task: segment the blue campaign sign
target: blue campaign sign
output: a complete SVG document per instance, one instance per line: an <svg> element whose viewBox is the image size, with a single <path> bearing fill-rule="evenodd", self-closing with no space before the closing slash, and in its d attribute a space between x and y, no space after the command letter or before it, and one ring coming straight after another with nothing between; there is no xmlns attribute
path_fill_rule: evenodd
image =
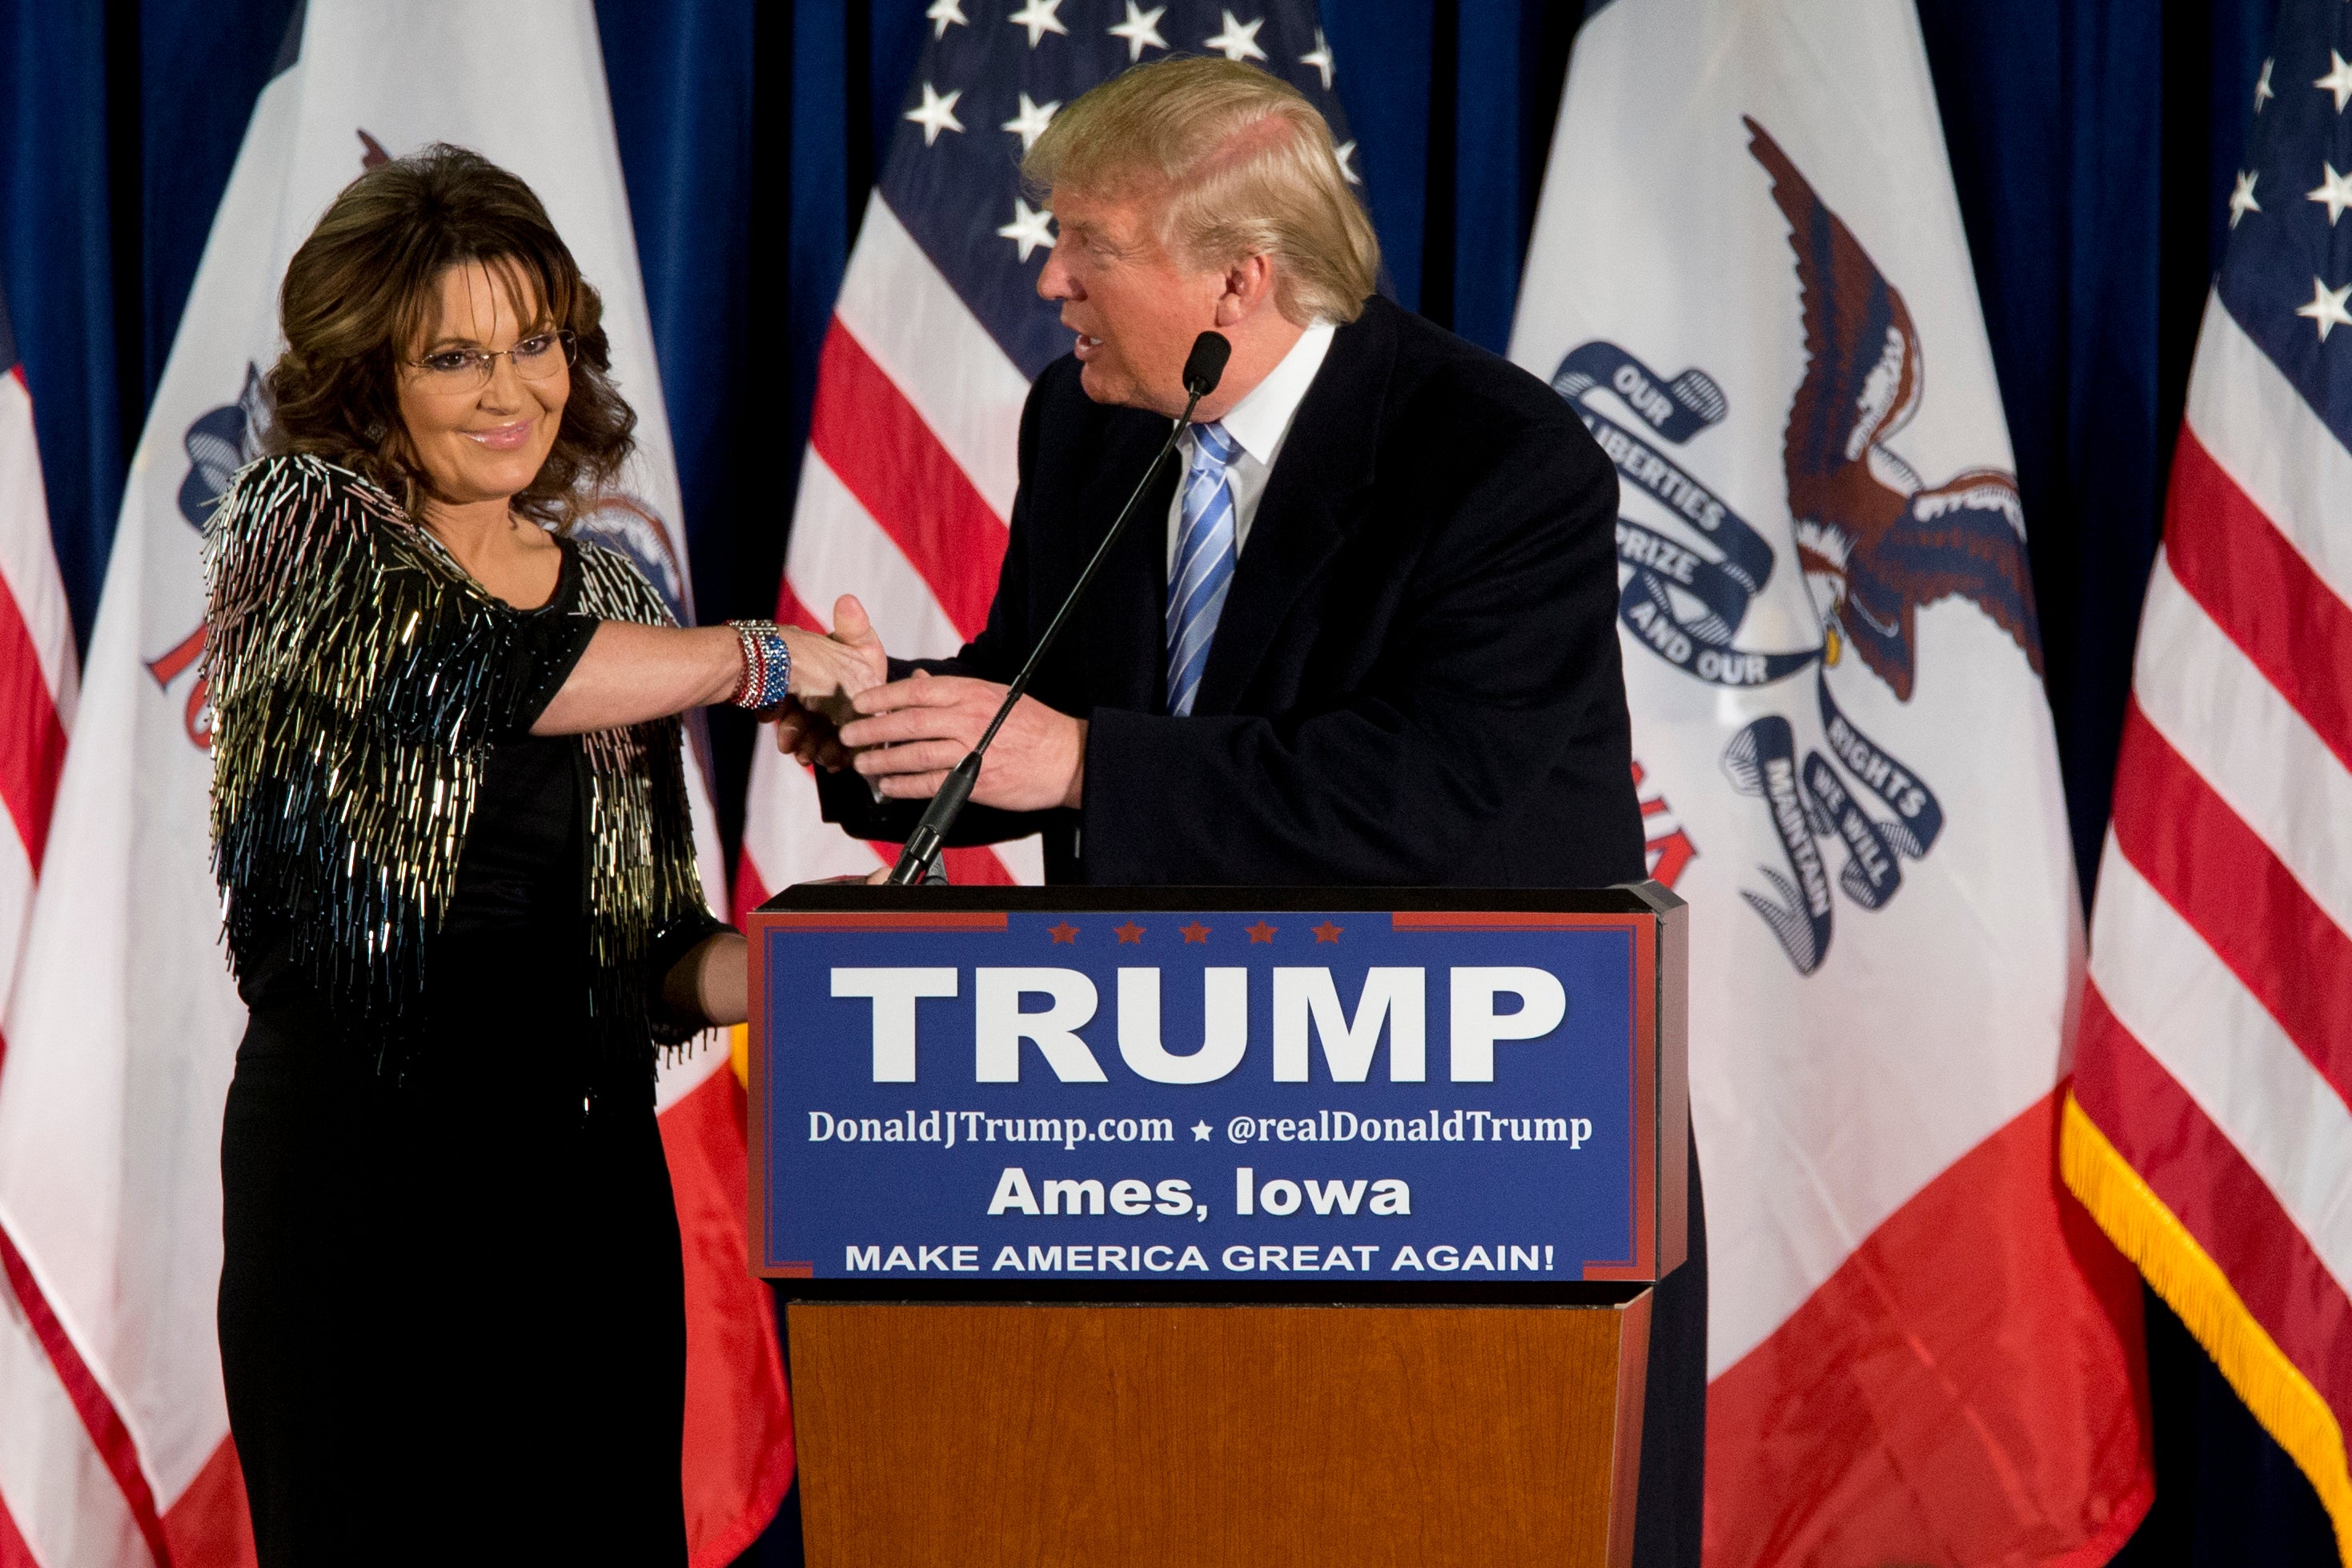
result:
<svg viewBox="0 0 2352 1568"><path fill-rule="evenodd" d="M766 909L755 915L755 1230L763 1274L819 1280L1277 1281L1586 1281L1654 1278L1656 1151L1656 916L1630 913L1254 909Z"/></svg>

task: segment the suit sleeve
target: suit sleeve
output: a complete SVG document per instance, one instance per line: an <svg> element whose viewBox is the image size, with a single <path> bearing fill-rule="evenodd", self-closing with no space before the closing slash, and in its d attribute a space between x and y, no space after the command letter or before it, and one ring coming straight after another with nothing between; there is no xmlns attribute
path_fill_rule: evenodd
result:
<svg viewBox="0 0 2352 1568"><path fill-rule="evenodd" d="M1436 525L1408 572L1395 622L1365 677L1329 705L1271 716L1167 716L1100 708L1094 713L1087 753L1082 849L1085 880L1097 883L1445 883L1471 844L1512 819L1551 770L1622 736L1625 708L1614 620L1615 471L1582 434L1542 423L1513 437Z"/></svg>

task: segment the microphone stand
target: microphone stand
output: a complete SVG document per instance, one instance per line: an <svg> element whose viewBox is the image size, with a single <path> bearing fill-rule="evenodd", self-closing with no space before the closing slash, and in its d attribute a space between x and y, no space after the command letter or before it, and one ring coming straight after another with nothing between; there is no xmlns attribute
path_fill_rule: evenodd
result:
<svg viewBox="0 0 2352 1568"><path fill-rule="evenodd" d="M1177 446L1198 402L1215 389L1231 347L1220 333L1201 333L1186 362L1184 380L1188 401L1159 452L1008 688L1007 695L977 743L948 776L909 836L886 883L890 886L944 880L934 864L948 834L975 789L988 747L1026 690L1045 655L1107 560L1141 500Z"/></svg>

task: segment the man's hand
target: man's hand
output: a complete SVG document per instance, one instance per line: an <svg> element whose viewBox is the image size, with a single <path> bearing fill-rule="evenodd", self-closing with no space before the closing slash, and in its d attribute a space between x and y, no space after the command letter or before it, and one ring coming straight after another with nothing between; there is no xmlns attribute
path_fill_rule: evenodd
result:
<svg viewBox="0 0 2352 1568"><path fill-rule="evenodd" d="M889 799L925 799L936 794L950 772L976 744L1008 689L992 682L919 673L911 679L869 688L855 695L853 706L864 716L842 727L838 740L856 751L854 766ZM991 746L972 800L979 804L1019 812L1081 804L1087 724L1024 696Z"/></svg>
<svg viewBox="0 0 2352 1568"><path fill-rule="evenodd" d="M838 727L859 716L851 701L856 694L887 680L887 665L882 644L858 599L845 594L835 601L834 631L824 639L788 628L787 636L794 657L790 695L775 718L777 748L805 764L837 771L849 765L849 752L838 737Z"/></svg>
<svg viewBox="0 0 2352 1568"><path fill-rule="evenodd" d="M850 753L839 741L838 731L833 721L802 706L798 699L788 699L775 716L775 739L778 749L805 765L839 772L850 765Z"/></svg>

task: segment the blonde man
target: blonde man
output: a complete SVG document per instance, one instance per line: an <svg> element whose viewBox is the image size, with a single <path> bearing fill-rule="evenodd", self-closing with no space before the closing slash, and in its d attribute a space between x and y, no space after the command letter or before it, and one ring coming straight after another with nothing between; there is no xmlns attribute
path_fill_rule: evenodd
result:
<svg viewBox="0 0 2352 1568"><path fill-rule="evenodd" d="M1183 462L1129 529L993 747L954 842L982 842L1043 831L1049 881L1104 884L1390 884L1580 887L1642 878L1645 869L1615 627L1615 472L1578 420L1541 382L1377 297L1378 244L1340 170L1328 125L1300 94L1267 73L1219 59L1174 58L1129 70L1063 109L1027 155L1023 172L1060 229L1037 286L1075 335L1074 352L1037 378L1024 415L1010 544L986 630L961 653L866 691L838 740L855 750L854 768L822 779L827 815L865 838L903 840L924 801L978 737L1014 674L1184 406L1180 371L1197 333L1214 329L1232 341L1232 361L1181 444ZM1704 1396L1705 1251L1693 1155L1691 1263L1672 1276L1655 1308L1639 1552L1643 1563L1696 1563ZM779 740L814 761L844 760L816 720L783 724ZM879 657L879 644L852 600L834 633Z"/></svg>
<svg viewBox="0 0 2352 1568"><path fill-rule="evenodd" d="M1376 296L1377 242L1340 170L1327 123L1299 93L1270 74L1223 59L1173 58L1130 69L1064 108L1024 160L1024 175L1054 210L1060 234L1037 285L1075 334L1074 352L1038 377L1024 414L1011 539L987 629L960 655L872 690L839 738L857 755L826 791L829 814L874 837L905 825L967 748L1184 404L1180 369L1200 331L1223 332L1234 352L1150 505L1165 528L1132 528L989 755L959 842L1044 831L1049 880L1101 883L1244 883L1587 886L1641 877L1644 862L1614 623L1614 471L1570 410L1538 380ZM850 605L836 637L876 647L863 616ZM780 741L814 750L812 721L784 726Z"/></svg>

